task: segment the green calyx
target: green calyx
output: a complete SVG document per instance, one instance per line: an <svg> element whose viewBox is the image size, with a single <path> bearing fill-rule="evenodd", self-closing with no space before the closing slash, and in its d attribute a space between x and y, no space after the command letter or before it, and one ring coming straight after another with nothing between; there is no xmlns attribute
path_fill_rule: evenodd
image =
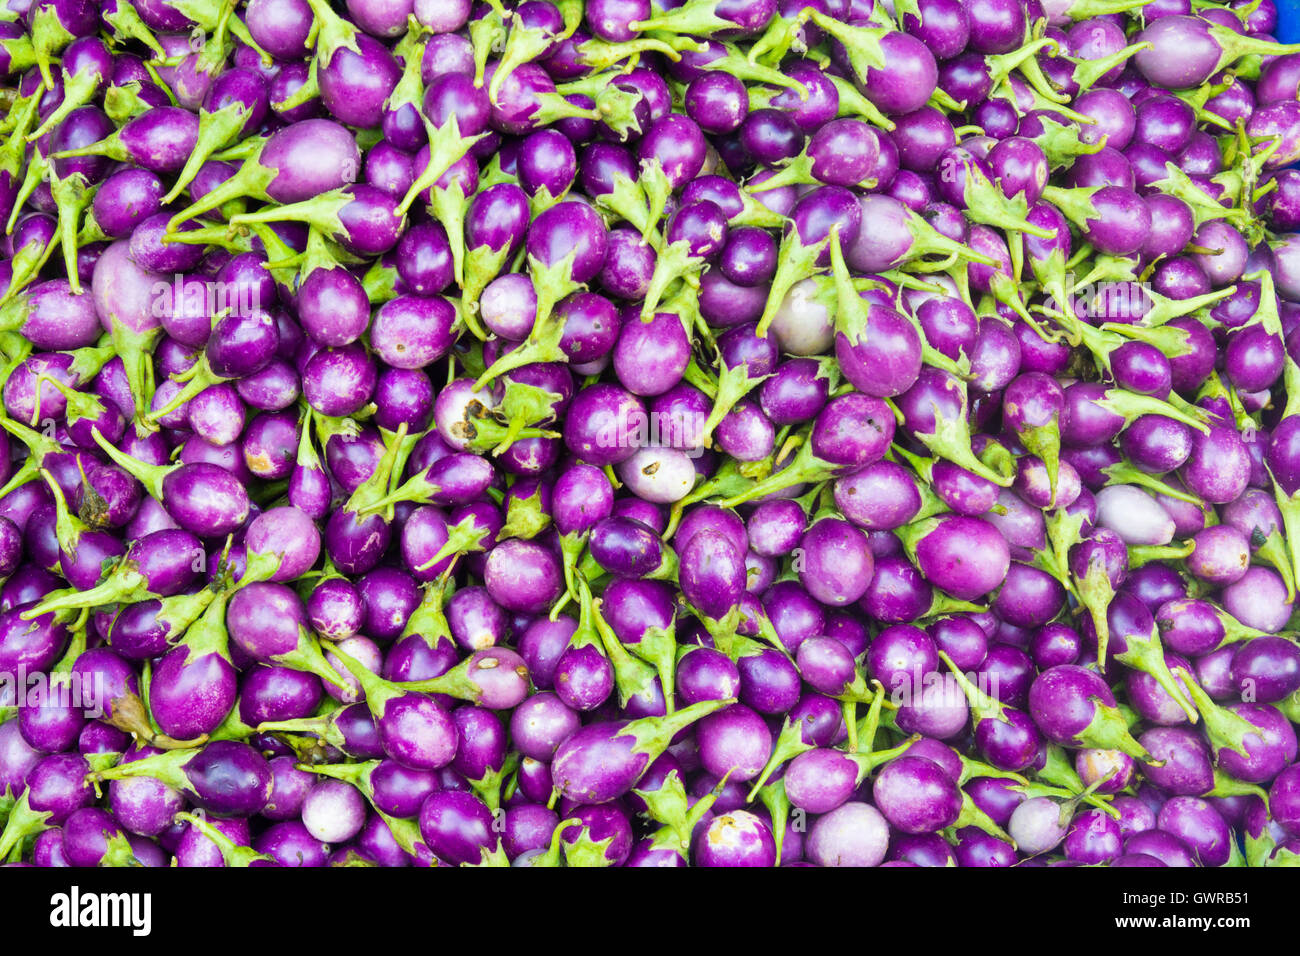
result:
<svg viewBox="0 0 1300 956"><path fill-rule="evenodd" d="M617 174L614 179L613 189L608 193L594 197L597 208L629 223L641 233L645 241L651 242L654 235L657 220L652 220L649 209L649 199L639 182L621 174Z"/></svg>
<svg viewBox="0 0 1300 956"><path fill-rule="evenodd" d="M87 781L97 786L104 781L140 777L152 778L193 798L196 794L184 770L189 761L197 755L198 751L193 749L174 749L151 755L126 763L120 763L108 769L87 774Z"/></svg>
<svg viewBox="0 0 1300 956"><path fill-rule="evenodd" d="M430 190L435 197L439 190L436 185L455 163L462 159L472 146L487 134L480 134L470 137L461 136L458 121L453 114L444 126L436 127L426 117L424 121L429 143L429 157L428 164L411 185L395 211L403 216L425 190ZM457 270L456 277L459 282L463 277L463 271Z"/></svg>
<svg viewBox="0 0 1300 956"><path fill-rule="evenodd" d="M723 507L733 509L747 502L799 485L820 483L835 476L837 470L835 466L815 456L809 441L803 440L787 466L759 480L751 480L746 488L727 497L717 503Z"/></svg>
<svg viewBox="0 0 1300 956"><path fill-rule="evenodd" d="M76 38L61 24L55 4L41 4L34 7L30 15L30 24L29 33L37 67L47 89L53 89L55 85L50 63L55 55Z"/></svg>
<svg viewBox="0 0 1300 956"><path fill-rule="evenodd" d="M403 696L411 692L404 688L381 677L368 669L360 662L330 642L322 641L321 648L338 658L360 685L365 695L365 701L375 720L382 719L389 701Z"/></svg>
<svg viewBox="0 0 1300 956"><path fill-rule="evenodd" d="M772 281L765 307L757 327L757 335L765 336L786 296L794 285L820 271L819 261L831 240L829 236L811 245L805 245L796 228L791 227L783 236L778 254L778 266Z"/></svg>
<svg viewBox="0 0 1300 956"><path fill-rule="evenodd" d="M401 635L402 639L418 634L432 650L444 641L453 641L449 624L443 610L446 601L455 587L446 577L425 585L421 600L409 617Z"/></svg>
<svg viewBox="0 0 1300 956"><path fill-rule="evenodd" d="M1077 794L1083 791L1084 785L1074 767L1072 760L1063 747L1057 744L1049 744L1046 749L1047 756L1044 767L1037 772L1036 776L1040 781L1065 790L1072 794Z"/></svg>
<svg viewBox="0 0 1300 956"><path fill-rule="evenodd" d="M642 160L640 164L640 183L648 204L648 213L646 219L646 225L642 232L642 240L657 248L659 244L656 239L654 230L663 217L674 188L667 177L660 160L656 157L649 160Z"/></svg>
<svg viewBox="0 0 1300 956"><path fill-rule="evenodd" d="M408 30L394 48L394 52L403 65L402 75L385 102L385 109L392 111L407 104L417 110L421 109L424 91L420 68L429 37L427 29L416 21L410 19Z"/></svg>
<svg viewBox="0 0 1300 956"><path fill-rule="evenodd" d="M1009 198L975 164L968 164L965 168L964 196L969 214L977 221L1006 230L1025 233L1044 239L1053 239L1053 232L1027 222L1028 204L1023 194L1018 194L1013 198Z"/></svg>
<svg viewBox="0 0 1300 956"><path fill-rule="evenodd" d="M641 53L658 52L672 62L680 61L681 57L679 50L694 47L694 41L682 38L663 39L643 36L630 41L611 42L592 37L576 47L579 61L597 71L604 71L627 62L635 62Z"/></svg>
<svg viewBox="0 0 1300 956"><path fill-rule="evenodd" d="M960 393L962 407L961 416L950 418L935 410L935 426L932 432L917 431L914 436L932 453L953 463L1002 487L1009 487L1014 483L1015 475L1014 467L1008 474L1005 470L1006 462L1002 470L992 467L976 456L971 446L971 438L966 413L968 407L967 388L964 382L951 380L948 387Z"/></svg>
<svg viewBox="0 0 1300 956"><path fill-rule="evenodd" d="M656 848L673 849L684 858L689 854L693 831L717 800L727 779L727 775L707 794L692 803L688 798L678 770L671 770L657 790L633 790L648 806L645 815L662 826L653 837Z"/></svg>
<svg viewBox="0 0 1300 956"><path fill-rule="evenodd" d="M0 860L16 862L23 843L27 838L49 828L49 819L53 814L49 811L35 811L30 807L29 798L30 790L25 789L11 809L2 832L0 830Z"/></svg>
<svg viewBox="0 0 1300 956"><path fill-rule="evenodd" d="M60 236L56 235L46 244L28 243L16 251L11 261L11 276L8 286L0 297L0 329L10 332L16 332L22 329L32 311L32 306L27 296L20 293L35 280L59 243Z"/></svg>
<svg viewBox="0 0 1300 956"><path fill-rule="evenodd" d="M238 707L232 709L220 725L208 735L209 741L225 740L240 741L245 741L257 732L255 728L243 722L239 715Z"/></svg>
<svg viewBox="0 0 1300 956"><path fill-rule="evenodd" d="M371 304L376 307L396 297L396 286L398 275L396 268L391 265L385 265L382 259L377 259L369 268L362 278L362 285ZM467 322L468 327L475 329L478 325Z"/></svg>
<svg viewBox="0 0 1300 956"><path fill-rule="evenodd" d="M559 868L562 864L565 835L571 829L581 826L581 821L575 818L568 818L559 822L553 832L547 850L529 859L526 865L530 867L551 868Z"/></svg>
<svg viewBox="0 0 1300 956"><path fill-rule="evenodd" d="M1151 676L1185 713L1190 723L1195 724L1198 718L1196 709L1188 698L1183 682L1179 681L1170 670L1165 661L1164 650L1158 635L1158 629L1153 625L1149 635L1130 634L1125 638L1126 646L1125 651L1115 654L1117 661Z"/></svg>
<svg viewBox="0 0 1300 956"><path fill-rule="evenodd" d="M1108 480L1106 485L1119 484L1135 484L1160 494L1204 508L1204 502L1196 496L1167 482L1156 476L1140 470L1125 460L1102 469Z"/></svg>
<svg viewBox="0 0 1300 956"><path fill-rule="evenodd" d="M251 108L242 103L233 103L212 113L205 110L200 112L199 131L194 150L190 155L172 187L163 200L164 205L174 202L188 186L211 155L231 143L243 127L251 112Z"/></svg>
<svg viewBox="0 0 1300 956"><path fill-rule="evenodd" d="M132 560L123 558L96 587L83 591L71 589L53 592L37 605L21 613L21 620L32 620L52 611L60 611L123 603L135 603L152 597L147 580Z"/></svg>
<svg viewBox="0 0 1300 956"><path fill-rule="evenodd" d="M1191 209L1195 225L1198 229L1206 221L1217 219L1225 219L1244 228L1250 213L1246 210L1226 207L1220 204L1216 198L1208 193L1173 162L1167 162L1166 166L1167 176L1154 184L1161 191L1185 202Z"/></svg>
<svg viewBox="0 0 1300 956"><path fill-rule="evenodd" d="M564 298L580 288L572 279L572 266L576 256L576 248L554 264L548 266L529 255L529 267L538 299L537 310L533 328L525 342L501 356L475 381L475 390L481 390L504 373L538 362L567 362L568 357L560 346L564 323L554 315L555 306Z"/></svg>
<svg viewBox="0 0 1300 956"><path fill-rule="evenodd" d="M49 471L42 469L41 476L49 487L54 500L56 512L56 537L60 551L70 557L75 558L82 535L91 529L77 517L71 514L61 487Z"/></svg>
<svg viewBox="0 0 1300 956"><path fill-rule="evenodd" d="M973 726L977 727L983 720L990 719L1004 720L1005 705L979 688L966 674L962 672L945 652L940 651L938 655L949 669L954 679L968 700Z"/></svg>
<svg viewBox="0 0 1300 956"><path fill-rule="evenodd" d="M137 40L160 58L165 57L165 51L151 30L143 21L131 3L117 3L112 14L101 9L100 16L111 35L119 41Z"/></svg>
<svg viewBox="0 0 1300 956"><path fill-rule="evenodd" d="M1251 756L1246 744L1246 737L1254 737L1258 740L1261 736L1260 729L1234 712L1216 704L1185 669L1179 668L1182 684L1192 699L1204 722L1205 731L1216 757L1224 749L1232 751L1249 760Z"/></svg>
<svg viewBox="0 0 1300 956"><path fill-rule="evenodd" d="M654 32L668 34L684 34L694 36L707 36L717 32L736 28L735 23L717 15L718 0L689 0L684 5L649 18L631 23L630 28L639 32Z"/></svg>
<svg viewBox="0 0 1300 956"><path fill-rule="evenodd" d="M954 832L967 827L974 827L1011 845L1013 849L1018 849L1016 842L1004 829L997 825L987 813L978 807L968 794L962 791L962 806L957 820L951 825Z"/></svg>
<svg viewBox="0 0 1300 956"><path fill-rule="evenodd" d="M771 754L763 769L752 785L747 797L747 802L752 802L767 783L773 774L785 764L802 753L815 749L815 745L804 741L804 721L792 722L788 716L784 719L781 731L773 745Z"/></svg>
<svg viewBox="0 0 1300 956"><path fill-rule="evenodd" d="M105 112L116 125L121 126L152 108L140 95L141 84L137 79L122 85L110 85L104 95L103 100Z"/></svg>
<svg viewBox="0 0 1300 956"><path fill-rule="evenodd" d="M178 813L174 819L188 823L195 828L216 846L221 854L224 865L228 867L245 868L258 861L274 864L274 859L269 855L255 851L252 847L238 844L211 824L206 818L190 813Z"/></svg>
<svg viewBox="0 0 1300 956"><path fill-rule="evenodd" d="M836 296L835 323L836 332L842 335L855 347L865 339L868 322L869 307L859 293L853 282L844 258L837 225L832 227L829 248L833 279Z"/></svg>
<svg viewBox="0 0 1300 956"><path fill-rule="evenodd" d="M751 376L747 364L729 366L719 353L717 357L718 367L716 378L712 378L700 368L693 358L683 377L699 387L714 399L713 405L701 431L701 439L704 447L711 447L713 432L721 422L733 409L737 403L769 376Z"/></svg>
<svg viewBox="0 0 1300 956"><path fill-rule="evenodd" d="M487 62L494 54L503 48L508 36L503 8L498 4L489 4L482 16L471 18L467 28L472 49L475 66L474 86L478 88L483 88Z"/></svg>
<svg viewBox="0 0 1300 956"><path fill-rule="evenodd" d="M278 664L292 669L314 674L328 684L345 691L351 688L333 666L326 659L317 640L309 630L300 627L297 647L293 650L283 654L274 655L271 660Z"/></svg>
<svg viewBox="0 0 1300 956"><path fill-rule="evenodd" d="M1273 41L1246 35L1218 23L1209 23L1207 30L1209 35L1222 51L1220 58L1212 73L1217 73L1243 57L1251 55L1268 56L1278 56L1300 52L1300 44L1283 44Z"/></svg>
<svg viewBox="0 0 1300 956"><path fill-rule="evenodd" d="M681 607L700 622L713 640L715 648L726 655L734 661L759 654L773 646L778 646L780 641L772 642L768 633L761 634L768 643L764 643L739 633L739 629L744 619L740 604L732 606L721 619L711 617L684 600Z"/></svg>
<svg viewBox="0 0 1300 956"><path fill-rule="evenodd" d="M1094 561L1089 564L1086 575L1081 578L1075 575L1073 589L1081 604L1088 612L1092 621L1098 644L1097 657L1098 666L1105 668L1109 651L1109 629L1108 608L1116 592L1103 563L1099 561Z"/></svg>
<svg viewBox="0 0 1300 956"><path fill-rule="evenodd" d="M346 48L360 56L360 50L356 38L358 32L355 26L337 14L326 0L307 0L313 14L314 22L308 37L308 43L314 45L317 59L321 60L321 65L328 67L334 56L340 48Z"/></svg>
<svg viewBox="0 0 1300 956"><path fill-rule="evenodd" d="M542 437L553 438L559 437L558 432L542 428L541 425L554 423L556 409L563 397L558 393L507 378L502 389L499 403L482 415L476 416L472 427L475 433L468 442L469 447L481 451L491 450L494 456L502 455L520 438Z"/></svg>
<svg viewBox="0 0 1300 956"><path fill-rule="evenodd" d="M816 25L843 45L851 66L859 81L866 83L868 70L880 70L886 68L886 59L880 43L892 30L878 26L852 26L819 11L812 11L809 17Z"/></svg>
<svg viewBox="0 0 1300 956"><path fill-rule="evenodd" d="M1087 91L1112 69L1122 64L1143 50L1153 48L1151 42L1139 42L1127 46L1113 53L1095 60L1067 57L1065 58L1075 64L1073 78L1078 85L1080 93Z"/></svg>
<svg viewBox="0 0 1300 956"><path fill-rule="evenodd" d="M1253 560L1267 564L1275 569L1282 578L1286 587L1288 603L1293 603L1296 596L1295 578L1291 556L1288 552L1286 540L1276 529L1262 540L1252 555ZM1300 507L1300 503L1294 503L1287 501L1293 514ZM1296 514L1291 520L1295 523L1300 523L1300 514Z"/></svg>
<svg viewBox="0 0 1300 956"><path fill-rule="evenodd" d="M344 506L345 511L360 518L373 513L382 513L391 520L391 510L397 502L411 500L418 500L427 494L436 493L437 489L425 480L428 468L413 477L390 493L389 489L394 476L396 462L401 446L401 439L406 436L407 424L402 422L395 436L395 440L388 443L373 473L352 492Z"/></svg>
<svg viewBox="0 0 1300 956"><path fill-rule="evenodd" d="M490 529L480 525L474 517L470 516L455 524L448 526L448 540L433 557L414 570L424 571L450 558L456 558L472 552L481 552L485 550L484 542L490 535ZM455 567L454 561L449 570Z"/></svg>
<svg viewBox="0 0 1300 956"><path fill-rule="evenodd" d="M443 694L462 700L478 703L482 700L482 687L471 679L469 675L471 670L485 670L497 665L498 661L492 658L476 661L471 656L441 676L426 680L395 685L405 690L429 694ZM521 668L518 674L527 681L528 677L526 668Z"/></svg>
<svg viewBox="0 0 1300 956"><path fill-rule="evenodd" d="M300 764L295 768L301 771L316 774L345 782L351 785L373 802L375 790L370 776L381 764L381 760L372 760L349 764Z"/></svg>
<svg viewBox="0 0 1300 956"><path fill-rule="evenodd" d="M1153 0L1073 0L1069 5L1068 15L1076 22L1091 19L1111 14L1121 14L1139 12Z"/></svg>
<svg viewBox="0 0 1300 956"><path fill-rule="evenodd" d="M1132 544L1128 548L1128 569L1135 569L1155 561L1167 562L1183 560L1191 555L1195 549L1195 544L1191 540L1178 545L1141 546Z"/></svg>
<svg viewBox="0 0 1300 956"><path fill-rule="evenodd" d="M958 781L959 786L963 786L972 779L976 777L991 777L1001 779L1009 779L1021 784L1028 782L1021 774L1015 772L1002 770L980 761L975 760L964 755L959 755L962 768Z"/></svg>
<svg viewBox="0 0 1300 956"><path fill-rule="evenodd" d="M656 259L655 269L646 290L640 315L643 322L648 322L653 318L665 293L673 282L680 280L697 283L705 261L690 253L690 245L684 239L667 245L660 249Z"/></svg>
<svg viewBox="0 0 1300 956"><path fill-rule="evenodd" d="M627 646L631 653L655 669L664 692L667 712L672 713L675 706L675 674L677 651L675 632L674 628L664 629L652 625L646 631L639 642ZM598 628L603 621L597 603L594 608Z"/></svg>
<svg viewBox="0 0 1300 956"><path fill-rule="evenodd" d="M632 753L648 755L647 765L662 755L677 734L701 718L736 702L734 698L721 700L701 701L666 716L642 718L628 722L616 736L633 738Z"/></svg>
<svg viewBox="0 0 1300 956"><path fill-rule="evenodd" d="M291 745L301 758L311 757L310 762L318 760L319 744L327 744L346 752L347 741L337 722L341 708L310 717L260 723L254 730L258 733L274 733ZM295 740L292 735L305 735L315 738L309 745L302 740Z"/></svg>
<svg viewBox="0 0 1300 956"><path fill-rule="evenodd" d="M1214 786L1205 796L1223 797L1236 796L1255 796L1267 803L1268 797L1267 792L1258 786L1233 778L1220 768L1214 767Z"/></svg>
<svg viewBox="0 0 1300 956"><path fill-rule="evenodd" d="M562 566L566 589L553 606L548 616L552 622L557 621L561 612L570 602L578 600L577 581L578 565L586 548L589 532L583 531L560 535Z"/></svg>
<svg viewBox="0 0 1300 956"><path fill-rule="evenodd" d="M592 627L603 651L612 666L621 704L625 706L635 697L649 697L654 695L654 682L659 675L655 666L631 654L599 612L599 601L591 600L589 588L583 575L577 574L582 619ZM663 690L667 706L671 708L669 687Z"/></svg>
<svg viewBox="0 0 1300 956"><path fill-rule="evenodd" d="M0 47L9 58L9 69L11 73L19 73L28 69L36 64L37 60L36 53L30 38L26 36L21 36L0 41Z"/></svg>
<svg viewBox="0 0 1300 956"><path fill-rule="evenodd" d="M857 781L860 785L875 769L893 761L905 755L916 742L921 739L921 735L915 734L894 747L878 751L870 749L846 754L858 767Z"/></svg>
<svg viewBox="0 0 1300 956"><path fill-rule="evenodd" d="M1042 117L1040 121L1044 130L1033 140L1042 148L1051 168L1055 169L1072 163L1075 158L1099 152L1104 146L1103 142L1088 144L1080 140L1080 128L1075 124L1068 125L1060 124L1048 117Z"/></svg>
<svg viewBox="0 0 1300 956"><path fill-rule="evenodd" d="M487 334L478 323L479 300L484 289L502 272L510 257L511 248L507 245L495 250L489 246L476 246L466 250L464 254L461 311L467 328L480 340L486 340Z"/></svg>
<svg viewBox="0 0 1300 956"><path fill-rule="evenodd" d="M346 229L340 217L342 210L354 201L349 187L341 187L301 202L282 205L267 205L256 212L239 214L231 218L230 227L246 226L254 222L301 221L328 237L338 239L346 235Z"/></svg>
<svg viewBox="0 0 1300 956"><path fill-rule="evenodd" d="M994 268L999 264L993 259L945 236L913 210L906 209L906 229L913 240L906 254L906 261L912 269L920 271L941 271L950 268L954 262L977 263ZM932 263L927 260L923 263L917 261L932 256L943 256L942 261Z"/></svg>
<svg viewBox="0 0 1300 956"><path fill-rule="evenodd" d="M95 394L75 390L52 376L42 374L37 376L37 384L48 384L62 395L66 401L65 421L69 426L85 420L96 421L104 417L106 410L102 400Z"/></svg>
<svg viewBox="0 0 1300 956"><path fill-rule="evenodd" d="M875 126L892 132L896 128L896 124L882 113L856 86L845 78L828 73L826 75L837 89L839 106L837 115L863 119Z"/></svg>
<svg viewBox="0 0 1300 956"><path fill-rule="evenodd" d="M22 484L37 477L47 457L59 453L60 447L56 441L42 433L7 417L0 416L0 427L23 443L29 450L29 457L19 470L1 490L6 494Z"/></svg>
<svg viewBox="0 0 1300 956"><path fill-rule="evenodd" d="M1040 37L1028 41L1014 51L986 57L987 69L991 85L995 87L1001 86L1013 72L1019 70L1032 87L1042 96L1050 101L1067 104L1069 99L1048 83L1038 67L1037 58L1040 54L1054 57L1060 54L1059 44L1051 38Z"/></svg>
<svg viewBox="0 0 1300 956"><path fill-rule="evenodd" d="M1044 426L1034 426L1025 428L1017 434L1022 443L1027 450L1041 459L1046 469L1051 497L1053 503L1056 498L1060 451L1060 438L1059 423L1054 413L1051 424Z"/></svg>
<svg viewBox="0 0 1300 956"><path fill-rule="evenodd" d="M842 710L847 733L846 748L848 753L871 753L875 748L876 739L884 719L885 725L895 729L892 713L884 715L883 708L887 698L882 684L873 678L872 685L873 696L870 701L867 715L860 720L856 718L856 701L843 701ZM891 710L896 706L890 701Z"/></svg>
<svg viewBox="0 0 1300 956"><path fill-rule="evenodd" d="M182 223L194 219L207 212L220 209L228 203L249 197L266 202L271 202L266 191L279 174L278 170L263 166L259 158L266 141L254 139L244 141L243 148L251 152L233 175L171 218L167 228L168 233L177 233ZM221 158L221 153L212 158Z"/></svg>
<svg viewBox="0 0 1300 956"><path fill-rule="evenodd" d="M6 116L0 120L0 169L14 179L21 178L27 160L28 152L26 135L38 117L38 110L42 96L39 92L15 98L10 102ZM25 40L3 41L8 44L29 42Z"/></svg>
<svg viewBox="0 0 1300 956"><path fill-rule="evenodd" d="M65 97L59 106L49 114L37 129L26 136L27 143L35 142L54 129L74 110L92 101L100 80L98 73L92 69L69 75L66 70L61 70ZM10 70L14 68L11 61Z"/></svg>
<svg viewBox="0 0 1300 956"><path fill-rule="evenodd" d="M67 177L59 177L55 172L55 167L51 164L49 181L52 195L57 207L58 236L63 254L65 272L72 292L78 295L84 292L79 276L77 265L78 241L84 216L99 188L99 184L89 185L83 173L75 173Z"/></svg>
<svg viewBox="0 0 1300 956"><path fill-rule="evenodd" d="M481 777L467 780L472 790L496 816L500 811L503 784L517 769L521 758L517 752L510 752L505 758L501 765L495 768L489 767ZM492 856L493 861L487 865L509 865L502 852L499 863L495 862L496 856Z"/></svg>
<svg viewBox="0 0 1300 956"><path fill-rule="evenodd" d="M91 432L96 441L113 462L139 481L150 495L161 502L165 498L163 484L166 477L182 465L163 466L147 464L121 451L106 439L97 428Z"/></svg>
<svg viewBox="0 0 1300 956"><path fill-rule="evenodd" d="M1108 705L1096 698L1092 698L1094 714L1088 725L1075 736L1075 745L1096 749L1105 749L1122 751L1135 759L1154 766L1162 765L1129 733L1128 723L1123 714L1118 708Z"/></svg>
<svg viewBox="0 0 1300 956"><path fill-rule="evenodd" d="M172 398L161 407L144 415L143 420L147 426L155 428L160 420L175 411L213 385L220 384L231 380L217 374L212 369L206 351L199 354L198 361L188 369L172 376L171 380L183 385Z"/></svg>

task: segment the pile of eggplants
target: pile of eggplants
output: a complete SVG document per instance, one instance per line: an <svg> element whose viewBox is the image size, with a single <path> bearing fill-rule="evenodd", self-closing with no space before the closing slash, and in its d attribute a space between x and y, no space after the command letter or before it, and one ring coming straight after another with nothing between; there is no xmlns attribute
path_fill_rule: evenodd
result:
<svg viewBox="0 0 1300 956"><path fill-rule="evenodd" d="M0 860L15 866L1294 866L1300 863L1300 617L1300 48L1277 43L1274 0L204 0L10 0L0 12L0 428Z"/></svg>

